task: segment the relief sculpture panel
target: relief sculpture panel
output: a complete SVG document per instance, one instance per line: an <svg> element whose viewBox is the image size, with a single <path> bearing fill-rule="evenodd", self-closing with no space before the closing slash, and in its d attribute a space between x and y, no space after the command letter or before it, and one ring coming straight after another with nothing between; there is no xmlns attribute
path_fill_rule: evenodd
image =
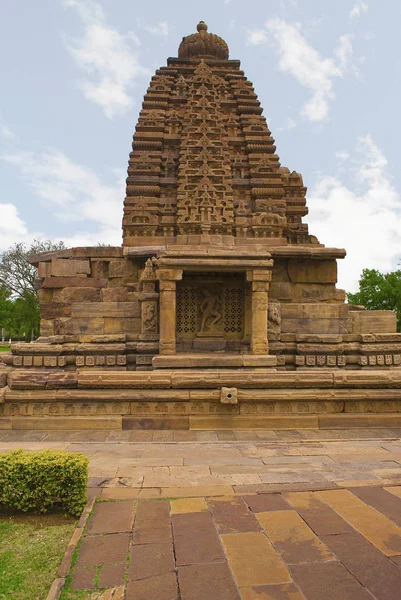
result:
<svg viewBox="0 0 401 600"><path fill-rule="evenodd" d="M177 286L177 337L187 339L194 339L198 337L220 337L226 339L243 339L244 333L245 293L240 281L215 282L194 280L189 282L184 282Z"/></svg>

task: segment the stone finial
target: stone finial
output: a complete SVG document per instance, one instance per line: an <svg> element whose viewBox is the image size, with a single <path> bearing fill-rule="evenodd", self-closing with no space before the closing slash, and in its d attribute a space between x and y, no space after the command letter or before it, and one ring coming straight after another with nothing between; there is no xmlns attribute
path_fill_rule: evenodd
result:
<svg viewBox="0 0 401 600"><path fill-rule="evenodd" d="M141 282L150 281L156 281L156 270L158 263L157 259L156 257L152 257L147 260L145 264L145 267L140 276L140 280Z"/></svg>
<svg viewBox="0 0 401 600"><path fill-rule="evenodd" d="M217 35L208 32L208 26L204 21L200 21L197 26L197 33L184 37L179 47L178 54L178 58L209 58L223 60L227 60L229 57L229 48L225 41Z"/></svg>

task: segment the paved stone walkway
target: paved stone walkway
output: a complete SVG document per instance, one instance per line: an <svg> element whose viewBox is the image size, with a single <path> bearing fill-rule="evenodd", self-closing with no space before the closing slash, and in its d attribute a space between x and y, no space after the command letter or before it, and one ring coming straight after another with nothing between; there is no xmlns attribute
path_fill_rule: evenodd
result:
<svg viewBox="0 0 401 600"><path fill-rule="evenodd" d="M97 598L90 590L109 590L109 598L131 600L370 600L400 600L401 586L401 486L391 486L386 488L372 487L311 492L268 493L206 498L201 497L167 500L152 500L101 502L96 505L80 547L78 560L72 569L72 590L88 590L88 598Z"/></svg>
<svg viewBox="0 0 401 600"><path fill-rule="evenodd" d="M89 493L98 499L79 548L78 559L70 574L70 590L85 600L401 600L401 431L397 429L353 430L337 430L186 432L179 431L83 432L0 432L0 451L21 447L32 450L50 447L84 452L90 459Z"/></svg>
<svg viewBox="0 0 401 600"><path fill-rule="evenodd" d="M313 490L343 487L401 485L401 429L353 430L230 431L215 432L169 431L136 431L24 432L18 431L0 432L0 451L14 448L41 449L48 447L84 452L90 459L89 487L100 488L103 499L125 499L159 497L207 496L292 490Z"/></svg>

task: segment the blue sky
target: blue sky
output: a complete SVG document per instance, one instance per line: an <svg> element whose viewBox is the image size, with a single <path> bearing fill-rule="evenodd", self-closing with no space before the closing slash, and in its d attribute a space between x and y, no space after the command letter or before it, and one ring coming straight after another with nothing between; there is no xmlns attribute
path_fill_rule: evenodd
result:
<svg viewBox="0 0 401 600"><path fill-rule="evenodd" d="M401 181L400 158L401 121L398 114L401 103L401 4L395 0L240 0L166 1L104 0L3 0L0 4L0 250L22 239L28 242L36 237L62 239L69 245L88 245L104 242L119 245L127 161L138 112L152 73L176 53L182 36L195 32L198 20L206 20L210 31L224 37L230 48L230 57L240 59L246 75L254 84L276 142L281 164L301 173L308 188L309 229L326 246L346 247L349 256L340 263L340 286L355 291L362 267L375 268L386 271L396 268L401 256Z"/></svg>

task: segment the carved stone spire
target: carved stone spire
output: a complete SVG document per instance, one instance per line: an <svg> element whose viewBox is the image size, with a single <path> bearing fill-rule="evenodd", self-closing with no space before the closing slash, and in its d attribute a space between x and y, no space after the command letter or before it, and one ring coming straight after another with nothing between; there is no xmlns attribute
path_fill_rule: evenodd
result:
<svg viewBox="0 0 401 600"><path fill-rule="evenodd" d="M133 140L133 150L130 155L123 222L124 246L164 245L174 243L177 236L211 234L232 235L237 245L262 244L266 247L289 244L317 244L317 239L308 234L308 226L301 221L307 213L304 186L300 175L281 166L276 151L275 143L262 112L262 108L252 85L240 69L240 61L228 60L228 48L223 39L207 32L207 25L200 22L197 33L187 37L181 43L178 58L168 59L168 66L157 70L146 93Z"/></svg>
<svg viewBox="0 0 401 600"><path fill-rule="evenodd" d="M222 110L220 102L220 94L225 85L224 80L214 75L209 67L202 61L195 70L191 82L186 109L183 119L178 179L177 210L177 222L179 233L184 234L214 233L231 234L233 223L233 193L231 181L230 155L226 127L227 119Z"/></svg>

